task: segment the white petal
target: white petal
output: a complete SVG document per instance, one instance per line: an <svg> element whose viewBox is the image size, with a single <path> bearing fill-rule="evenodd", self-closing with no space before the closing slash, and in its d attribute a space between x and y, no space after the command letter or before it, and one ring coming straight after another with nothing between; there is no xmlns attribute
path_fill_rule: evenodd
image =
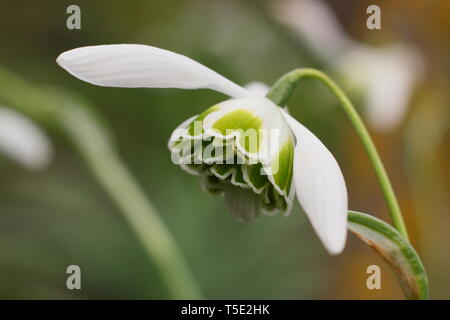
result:
<svg viewBox="0 0 450 320"><path fill-rule="evenodd" d="M170 51L150 46L133 44L116 44L114 45L103 45L83 47L64 52L57 59L57 63L74 76L84 81L100 86L123 87L173 88L190 89L206 88L218 91L232 97L245 97L251 95L248 91L210 69L187 57Z"/></svg>
<svg viewBox="0 0 450 320"><path fill-rule="evenodd" d="M259 96L266 96L270 89L270 87L266 85L266 84L262 82L255 81L247 84L243 87L252 93Z"/></svg>
<svg viewBox="0 0 450 320"><path fill-rule="evenodd" d="M34 170L41 169L47 166L51 158L52 150L49 140L45 134L41 130L25 117L9 108L0 107L0 151L7 155L22 165L29 169Z"/></svg>
<svg viewBox="0 0 450 320"><path fill-rule="evenodd" d="M315 135L283 110L283 115L290 126L296 138L297 142L294 155L294 183L298 199L320 239L331 254L337 254L341 252L345 245L347 230L347 192L345 182L341 171L334 157Z"/></svg>

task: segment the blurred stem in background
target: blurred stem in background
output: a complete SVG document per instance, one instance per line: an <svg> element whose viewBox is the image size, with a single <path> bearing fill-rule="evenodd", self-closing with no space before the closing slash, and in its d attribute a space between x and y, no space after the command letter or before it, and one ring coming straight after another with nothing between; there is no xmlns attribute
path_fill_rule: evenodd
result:
<svg viewBox="0 0 450 320"><path fill-rule="evenodd" d="M376 175L388 207L394 227L400 232L407 241L408 237L407 231L397 199L385 169L375 146L364 124L356 110L348 98L332 79L322 72L314 69L295 69L285 75L276 82L267 95L274 103L280 106L286 105L300 81L305 78L313 78L322 82L338 99L344 111L347 115L360 139L363 144Z"/></svg>
<svg viewBox="0 0 450 320"><path fill-rule="evenodd" d="M90 168L91 172L118 207L129 225L142 244L149 257L158 267L172 297L176 299L197 299L201 296L187 265L172 235L154 207L139 187L116 152L107 131L92 111L86 107L77 99L73 99L70 94L63 94L51 91L43 91L33 86L4 68L0 67L0 100L19 110L51 131L60 130L64 133L78 150L83 159Z"/></svg>

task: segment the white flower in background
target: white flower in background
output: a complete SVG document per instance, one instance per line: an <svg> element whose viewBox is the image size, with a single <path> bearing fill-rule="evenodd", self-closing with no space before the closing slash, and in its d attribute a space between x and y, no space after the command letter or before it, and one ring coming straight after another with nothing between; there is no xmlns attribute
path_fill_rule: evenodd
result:
<svg viewBox="0 0 450 320"><path fill-rule="evenodd" d="M414 49L404 45L394 45L378 48L373 48L361 45L348 52L337 61L337 71L344 76L351 88L364 93L364 98L367 109L367 117L370 124L376 129L380 131L388 131L398 126L402 121L407 110L410 97L417 81L421 78L422 70L422 62L420 56L416 53Z"/></svg>
<svg viewBox="0 0 450 320"><path fill-rule="evenodd" d="M272 2L272 11L276 19L300 35L314 51L318 55L323 59L330 62L340 54L354 45L354 41L348 36L336 17L329 7L320 0L282 0Z"/></svg>
<svg viewBox="0 0 450 320"><path fill-rule="evenodd" d="M21 114L9 108L4 107L0 107L0 153L4 154L28 169L33 170L44 169L49 163L51 158L52 152L50 141L44 132Z"/></svg>
<svg viewBox="0 0 450 320"><path fill-rule="evenodd" d="M209 158L199 157L195 150L187 156L198 162L180 163L189 172L201 175L205 188L212 192L223 192L227 208L233 216L240 220L247 221L253 220L259 213L289 212L296 195L319 237L330 253L339 254L344 248L347 230L347 194L346 187L340 168L332 155L316 136L282 109L262 95L263 91L258 89L256 94L243 88L204 66L184 56L166 50L144 45L120 44L83 47L65 52L57 58L58 64L79 79L101 86L124 87L173 88L193 89L208 88L232 97L207 109L202 113L183 122L174 132L168 145L174 154L187 144L198 141L205 147L215 144L226 147L231 146L233 163L223 163L223 154L212 153ZM248 130L257 132L256 144L249 144L242 133ZM277 138L270 141L267 133L273 130L278 133Z"/></svg>
<svg viewBox="0 0 450 320"><path fill-rule="evenodd" d="M286 0L273 2L273 11L277 19L299 34L313 48L315 52L331 66L357 91L363 93L368 121L376 130L385 131L393 129L401 123L407 110L410 97L416 84L420 81L423 71L423 60L417 50L410 45L396 43L380 47L371 47L353 40L347 35L334 14L326 4L318 0Z"/></svg>

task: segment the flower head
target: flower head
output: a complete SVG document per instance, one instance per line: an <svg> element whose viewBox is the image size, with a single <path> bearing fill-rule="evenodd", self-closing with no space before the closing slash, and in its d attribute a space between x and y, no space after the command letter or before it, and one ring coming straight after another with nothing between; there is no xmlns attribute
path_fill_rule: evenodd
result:
<svg viewBox="0 0 450 320"><path fill-rule="evenodd" d="M343 250L346 238L347 214L347 195L345 183L340 168L332 155L317 137L280 107L261 95L261 89L256 93L243 88L204 66L184 56L165 50L149 46L120 44L85 47L71 50L60 55L56 61L70 73L82 80L101 86L198 89L207 88L229 95L231 99L219 103L183 122L172 134L169 144L173 160L187 171L201 176L204 188L213 193L223 193L227 208L234 217L243 221L252 221L261 213L290 212L295 194L319 237L330 253L337 254Z"/></svg>
<svg viewBox="0 0 450 320"><path fill-rule="evenodd" d="M294 194L292 185L294 148L295 142L291 130L282 115L281 109L264 97L251 97L249 98L231 99L210 107L201 114L184 122L174 131L169 142L169 148L172 152L173 160L191 173L202 175L203 185L205 189L214 193L224 193L227 207L234 217L243 221L252 221L261 213L273 214L279 212L289 212L291 207Z"/></svg>

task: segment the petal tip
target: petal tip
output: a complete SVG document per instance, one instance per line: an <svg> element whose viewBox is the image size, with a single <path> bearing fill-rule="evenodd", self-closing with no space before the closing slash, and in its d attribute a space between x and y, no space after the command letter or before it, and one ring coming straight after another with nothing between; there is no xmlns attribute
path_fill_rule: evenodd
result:
<svg viewBox="0 0 450 320"><path fill-rule="evenodd" d="M64 64L64 59L65 61L64 57L67 55L65 54L69 51L65 51L67 52L64 52L58 55L58 57L56 59L56 63L61 67L65 69Z"/></svg>
<svg viewBox="0 0 450 320"><path fill-rule="evenodd" d="M347 232L345 232L343 237L337 241L336 240L330 241L327 242L323 241L325 247L329 254L334 256L337 255L341 254L345 248L346 240L346 236Z"/></svg>

